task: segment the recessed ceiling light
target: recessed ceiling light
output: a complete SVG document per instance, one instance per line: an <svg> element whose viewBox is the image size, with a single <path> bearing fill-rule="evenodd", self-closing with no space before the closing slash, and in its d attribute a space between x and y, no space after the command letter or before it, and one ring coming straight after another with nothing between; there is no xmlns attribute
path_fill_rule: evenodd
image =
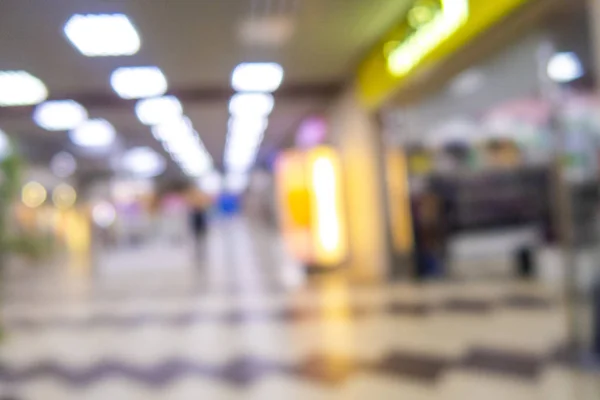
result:
<svg viewBox="0 0 600 400"><path fill-rule="evenodd" d="M243 116L241 117L234 117L230 118L228 125L230 135L231 134L240 132L238 133L245 135L256 136L257 133L261 133L265 131L268 125L268 119L265 117Z"/></svg>
<svg viewBox="0 0 600 400"><path fill-rule="evenodd" d="M116 134L113 126L107 121L103 119L92 119L83 123L76 128L70 131L70 138L73 143L81 147L100 148L110 146L114 141Z"/></svg>
<svg viewBox="0 0 600 400"><path fill-rule="evenodd" d="M33 119L39 126L47 130L53 131L68 130L76 127L87 119L88 115L86 109L78 103L72 100L59 100L57 101L47 101L37 106L34 112Z"/></svg>
<svg viewBox="0 0 600 400"><path fill-rule="evenodd" d="M548 76L554 81L560 83L567 83L583 77L584 71L582 65L577 55L572 52L564 52L562 53L556 53L550 60L547 67Z"/></svg>
<svg viewBox="0 0 600 400"><path fill-rule="evenodd" d="M293 16L278 13L278 15L267 15L261 16L253 15L240 22L238 30L238 35L241 42L246 45L257 46L280 47L289 41L294 31L294 24Z"/></svg>
<svg viewBox="0 0 600 400"><path fill-rule="evenodd" d="M67 22L64 28L64 32L72 44L83 54L90 57L103 56L119 56L132 55L138 52L140 45L140 38L135 28L128 18L128 17L122 14L89 14L85 15L77 14L71 17Z"/></svg>
<svg viewBox="0 0 600 400"><path fill-rule="evenodd" d="M115 91L121 98L128 99L133 99L160 96L166 92L167 88L167 81L161 70L157 67L153 66L147 66L145 67L125 67L119 68L113 72L110 79L111 85Z"/></svg>
<svg viewBox="0 0 600 400"><path fill-rule="evenodd" d="M66 152L60 152L53 156L50 162L50 168L54 175L60 178L66 178L70 176L75 172L77 167L77 163L74 157L70 153Z"/></svg>
<svg viewBox="0 0 600 400"><path fill-rule="evenodd" d="M166 165L164 158L149 147L137 147L126 152L122 160L124 168L129 172L137 177L145 178L149 178L157 176L164 172Z"/></svg>
<svg viewBox="0 0 600 400"><path fill-rule="evenodd" d="M0 71L0 106L19 106L34 105L43 101L47 98L48 94L47 88L41 80L25 71L18 70L16 71Z"/></svg>
<svg viewBox="0 0 600 400"><path fill-rule="evenodd" d="M156 125L180 117L183 111L181 104L177 98L173 96L164 96L162 97L158 97L139 100L136 105L136 115L141 122L146 125Z"/></svg>
<svg viewBox="0 0 600 400"><path fill-rule="evenodd" d="M260 92L272 92L279 88L282 82L284 73L282 67L276 63L242 63L235 68L232 74L231 82L233 89L237 91Z"/></svg>
<svg viewBox="0 0 600 400"><path fill-rule="evenodd" d="M157 125L152 126L151 130L154 137L160 141L165 141L176 140L182 138L193 136L193 129L190 119L182 115L180 118L172 119Z"/></svg>
<svg viewBox="0 0 600 400"><path fill-rule="evenodd" d="M229 105L229 110L232 115L238 117L242 116L265 117L270 114L274 106L274 100L272 95L263 93L242 93L236 94L231 98Z"/></svg>

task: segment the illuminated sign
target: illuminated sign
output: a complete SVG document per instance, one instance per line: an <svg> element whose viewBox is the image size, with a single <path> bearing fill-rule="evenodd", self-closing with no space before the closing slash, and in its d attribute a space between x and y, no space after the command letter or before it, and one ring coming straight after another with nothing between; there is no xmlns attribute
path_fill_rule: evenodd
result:
<svg viewBox="0 0 600 400"><path fill-rule="evenodd" d="M340 265L347 256L346 224L343 204L340 161L335 151L327 146L319 146L305 151L292 150L281 153L275 165L276 184L281 226L287 247L297 259L315 267L334 267Z"/></svg>
<svg viewBox="0 0 600 400"><path fill-rule="evenodd" d="M430 53L468 21L469 17L469 0L440 0L441 3L422 1L418 2L408 13L406 24L413 30L406 39L400 42L393 42L389 43L393 48L387 55L387 65L390 72L395 76L404 76L414 68Z"/></svg>

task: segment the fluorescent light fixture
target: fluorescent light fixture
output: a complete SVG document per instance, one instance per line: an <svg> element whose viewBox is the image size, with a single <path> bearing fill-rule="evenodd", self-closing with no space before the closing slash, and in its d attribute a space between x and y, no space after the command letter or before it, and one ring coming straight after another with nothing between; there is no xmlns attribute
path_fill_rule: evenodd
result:
<svg viewBox="0 0 600 400"><path fill-rule="evenodd" d="M135 109L137 117L144 125L156 125L174 119L180 118L183 112L182 105L176 97L172 96L165 96L161 97L157 97L144 99L138 101Z"/></svg>
<svg viewBox="0 0 600 400"><path fill-rule="evenodd" d="M113 88L120 97L126 99L134 99L161 96L167 91L167 82L165 77L161 70L155 66L144 66L142 67L124 67L116 69L111 75L110 81Z"/></svg>
<svg viewBox="0 0 600 400"><path fill-rule="evenodd" d="M234 90L241 92L272 92L279 88L282 82L284 73L282 67L276 63L242 63L235 68L232 74L231 82Z"/></svg>
<svg viewBox="0 0 600 400"><path fill-rule="evenodd" d="M48 95L47 88L41 80L25 71L18 70L16 71L0 71L0 106L21 106L34 105L40 103L46 99Z"/></svg>
<svg viewBox="0 0 600 400"><path fill-rule="evenodd" d="M442 0L442 9L436 12L432 18L426 23L420 26L418 30L408 37L401 41L390 52L387 59L388 69L395 77L405 76L411 71L427 56L442 43L446 40L468 21L470 13L469 4L469 0Z"/></svg>
<svg viewBox="0 0 600 400"><path fill-rule="evenodd" d="M85 108L78 103L72 100L59 100L55 101L47 101L37 106L34 112L33 118L37 125L47 130L54 131L68 130L73 129L83 122L88 119L88 114Z"/></svg>
<svg viewBox="0 0 600 400"><path fill-rule="evenodd" d="M560 53L555 53L548 63L547 70L548 76L554 81L560 83L567 83L580 78L584 75L583 67L577 55L572 52L564 52Z"/></svg>
<svg viewBox="0 0 600 400"><path fill-rule="evenodd" d="M151 129L152 133L155 138L160 141L167 141L172 140L183 137L189 136L193 134L193 128L190 120L186 117L183 117L175 119L153 126Z"/></svg>
<svg viewBox="0 0 600 400"><path fill-rule="evenodd" d="M270 114L274 106L274 100L272 95L264 93L237 93L231 99L229 105L230 114L236 117L265 117Z"/></svg>
<svg viewBox="0 0 600 400"><path fill-rule="evenodd" d="M2 160L11 153L11 149L10 142L7 135L1 129L0 131L0 161Z"/></svg>
<svg viewBox="0 0 600 400"><path fill-rule="evenodd" d="M148 178L157 176L164 172L166 167L166 163L163 157L152 149L148 147L137 147L127 151L123 157L122 161L124 169L137 177Z"/></svg>
<svg viewBox="0 0 600 400"><path fill-rule="evenodd" d="M240 117L234 117L230 118L228 125L230 134L234 133L237 134L244 134L256 136L259 133L263 133L266 129L268 125L268 120L266 117L258 116L244 116Z"/></svg>
<svg viewBox="0 0 600 400"><path fill-rule="evenodd" d="M138 52L140 47L140 38L135 28L127 16L120 14L75 14L66 23L64 29L64 33L72 44L84 55L89 57L106 56L123 56L132 55Z"/></svg>
<svg viewBox="0 0 600 400"><path fill-rule="evenodd" d="M54 175L60 178L66 178L70 176L75 172L77 167L77 163L73 155L67 152L60 152L53 156L50 162L50 169Z"/></svg>
<svg viewBox="0 0 600 400"><path fill-rule="evenodd" d="M83 123L69 133L71 141L78 146L92 148L98 148L107 147L111 145L115 139L116 134L113 126L107 121L103 119L92 119Z"/></svg>

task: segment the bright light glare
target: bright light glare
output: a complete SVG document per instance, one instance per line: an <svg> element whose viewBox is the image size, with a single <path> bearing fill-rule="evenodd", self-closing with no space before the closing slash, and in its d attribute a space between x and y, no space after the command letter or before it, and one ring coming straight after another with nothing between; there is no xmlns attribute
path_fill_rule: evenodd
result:
<svg viewBox="0 0 600 400"><path fill-rule="evenodd" d="M7 135L1 130L0 131L0 161L10 154L11 150L10 142Z"/></svg>
<svg viewBox="0 0 600 400"><path fill-rule="evenodd" d="M67 209L71 207L75 204L77 198L77 194L74 188L67 184L60 184L53 190L52 197L53 202L57 208L62 209Z"/></svg>
<svg viewBox="0 0 600 400"><path fill-rule="evenodd" d="M220 193L222 189L223 183L223 179L220 173L213 170L208 173L202 176L199 181L199 185L201 190L207 194L212 195L216 195Z"/></svg>
<svg viewBox="0 0 600 400"><path fill-rule="evenodd" d="M227 191L233 194L239 194L246 190L248 186L249 182L249 178L247 174L241 173L228 173L225 179L225 187Z"/></svg>
<svg viewBox="0 0 600 400"><path fill-rule="evenodd" d="M186 117L176 118L167 122L156 125L151 128L152 133L155 138L160 141L166 141L170 143L171 141L178 140L191 136L193 133L193 128L190 120Z"/></svg>
<svg viewBox="0 0 600 400"><path fill-rule="evenodd" d="M331 252L337 249L340 239L338 215L336 207L336 180L334 168L330 160L324 157L320 157L314 161L312 173L312 177L314 188L314 192L316 199L316 209L318 225L318 234L319 240L325 250Z"/></svg>
<svg viewBox="0 0 600 400"><path fill-rule="evenodd" d="M140 38L135 28L126 15L120 14L89 14L85 15L77 14L71 17L65 25L64 30L65 34L72 44L83 54L90 57L101 56L115 56L132 55L138 52L140 47Z"/></svg>
<svg viewBox="0 0 600 400"><path fill-rule="evenodd" d="M169 153L171 157L180 167L186 175L193 177L199 177L211 170L213 166L212 158L204 146L198 134L193 128L191 121L187 117L183 116L175 119L168 120L168 122L159 124L152 127L152 133L155 138L162 143L164 149Z"/></svg>
<svg viewBox="0 0 600 400"><path fill-rule="evenodd" d="M181 104L177 98L173 96L165 96L161 97L157 97L139 100L136 105L136 114L141 123L147 125L156 125L174 119L181 117L183 111Z"/></svg>
<svg viewBox="0 0 600 400"><path fill-rule="evenodd" d="M263 93L237 93L231 99L229 105L230 114L236 117L267 117L273 109L274 105L274 100L272 95Z"/></svg>
<svg viewBox="0 0 600 400"><path fill-rule="evenodd" d="M73 130L70 131L70 139L75 144L82 147L96 148L107 147L113 143L116 135L114 128L109 122L103 119L93 119L85 122Z"/></svg>
<svg viewBox="0 0 600 400"><path fill-rule="evenodd" d="M0 106L18 106L35 105L45 100L48 95L48 90L41 80L25 71L20 70L16 71L0 71Z"/></svg>
<svg viewBox="0 0 600 400"><path fill-rule="evenodd" d="M37 125L47 130L54 131L68 130L73 129L83 122L88 118L88 114L85 108L78 103L72 100L59 100L55 101L47 101L37 106L34 112L33 118Z"/></svg>
<svg viewBox="0 0 600 400"><path fill-rule="evenodd" d="M95 223L99 226L105 228L109 227L115 222L116 218L116 211L114 207L111 203L107 202L100 202L93 207L92 212L92 218Z"/></svg>
<svg viewBox="0 0 600 400"><path fill-rule="evenodd" d="M241 117L236 117L230 118L228 126L229 126L229 132L234 133L240 135L256 137L257 136L265 131L268 125L268 121L266 117L243 116Z"/></svg>
<svg viewBox="0 0 600 400"><path fill-rule="evenodd" d="M30 208L36 208L42 205L45 201L47 197L47 193L45 187L39 183L35 181L31 181L22 187L22 192L21 196L23 204Z"/></svg>
<svg viewBox="0 0 600 400"><path fill-rule="evenodd" d="M72 175L75 171L77 167L77 163L74 157L70 153L66 152L60 152L53 156L50 162L50 169L54 175L60 178L66 178Z"/></svg>
<svg viewBox="0 0 600 400"><path fill-rule="evenodd" d="M161 70L157 67L153 66L148 66L144 67L124 67L116 69L111 75L110 81L113 88L120 97L126 99L133 99L160 96L166 92L167 88L167 81Z"/></svg>
<svg viewBox="0 0 600 400"><path fill-rule="evenodd" d="M122 160L124 168L129 172L138 177L147 178L158 176L166 169L166 163L163 157L150 148L148 147L138 147L130 150L124 155Z"/></svg>
<svg viewBox="0 0 600 400"><path fill-rule="evenodd" d="M234 90L242 92L272 92L279 88L282 82L284 73L282 67L276 63L242 63L235 68L232 74L231 84Z"/></svg>
<svg viewBox="0 0 600 400"><path fill-rule="evenodd" d="M442 12L436 12L431 20L422 26L414 33L399 44L389 53L387 62L389 71L397 77L406 75L412 70L441 43L447 39L468 21L470 12L469 5L469 0L442 0Z"/></svg>
<svg viewBox="0 0 600 400"><path fill-rule="evenodd" d="M548 76L554 81L560 83L567 83L580 78L583 76L584 72L582 65L577 55L571 52L556 53L550 60L547 67Z"/></svg>

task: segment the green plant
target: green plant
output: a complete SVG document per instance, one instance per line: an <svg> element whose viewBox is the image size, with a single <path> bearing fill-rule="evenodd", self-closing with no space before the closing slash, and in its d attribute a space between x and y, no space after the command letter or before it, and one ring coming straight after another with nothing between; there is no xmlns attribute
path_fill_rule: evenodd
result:
<svg viewBox="0 0 600 400"><path fill-rule="evenodd" d="M17 153L13 151L0 160L0 267L3 265L4 259L8 254L19 254L34 259L38 259L42 257L45 251L44 241L40 238L30 234L23 234L11 232L9 220L10 218L10 210L19 193L21 182L21 173L22 163L20 158Z"/></svg>

